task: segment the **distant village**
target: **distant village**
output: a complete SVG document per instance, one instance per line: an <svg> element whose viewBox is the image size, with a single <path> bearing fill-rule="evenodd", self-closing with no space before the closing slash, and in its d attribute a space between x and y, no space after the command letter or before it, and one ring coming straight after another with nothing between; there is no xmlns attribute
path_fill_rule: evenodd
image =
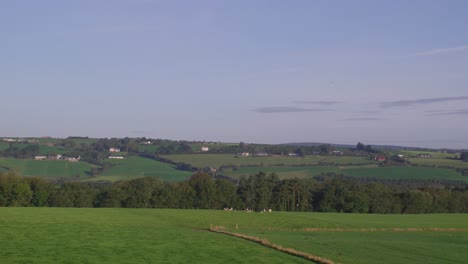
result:
<svg viewBox="0 0 468 264"><path fill-rule="evenodd" d="M279 156L287 156L292 157L301 156L301 153L292 152L281 154L282 155L269 153L265 151L258 151L256 152L242 152L234 154L237 157L256 157ZM80 161L81 157L79 156L71 157L64 155L38 155L34 156L34 160L62 160L72 162L76 162ZM11 138L3 138L1 142L10 143L19 143L40 144L37 139ZM121 149L117 147L113 148L112 147L108 149L108 159L125 159L126 155L121 154ZM308 154L319 156L324 155L342 156L346 154L340 150L332 150L328 153L322 153L318 150ZM384 162L391 157L381 154L377 153L370 158L379 162ZM199 149L194 151L196 153L203 153L210 152L210 147L202 145ZM420 158L432 158L431 154L425 153L420 153L415 155ZM150 140L145 140L138 143L144 145L152 145L155 143ZM404 159L405 157L401 154L395 154L394 158ZM44 145L51 146L55 145L52 143L44 143Z"/></svg>

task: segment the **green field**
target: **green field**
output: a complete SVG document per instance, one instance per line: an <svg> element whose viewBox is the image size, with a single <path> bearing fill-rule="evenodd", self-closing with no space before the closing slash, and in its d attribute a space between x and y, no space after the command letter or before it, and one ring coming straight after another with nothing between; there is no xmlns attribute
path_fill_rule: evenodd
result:
<svg viewBox="0 0 468 264"><path fill-rule="evenodd" d="M422 166L446 167L457 168L461 168L468 169L468 162L465 162L460 160L448 159L428 158L408 158L408 161L412 164Z"/></svg>
<svg viewBox="0 0 468 264"><path fill-rule="evenodd" d="M355 165L378 164L366 157L334 156L316 156L294 157L280 156L258 157L236 157L232 154L181 154L179 155L164 155L163 158L178 162L182 162L190 164L196 167L204 168L205 167L219 167L223 165L250 166L254 165L257 166L272 166L283 165L287 166L312 165Z"/></svg>
<svg viewBox="0 0 468 264"><path fill-rule="evenodd" d="M327 258L339 263L466 263L468 238L468 214L406 215L373 215L275 212L271 213L247 213L240 211L130 209L23 208L0 208L0 258L3 263L311 263L302 259L270 249L246 240L206 231L209 226L222 226L224 230L268 239L270 242Z"/></svg>
<svg viewBox="0 0 468 264"><path fill-rule="evenodd" d="M435 168L421 167L380 167L378 168L357 168L343 169L342 173L348 176L363 178L399 179L429 180L461 181L468 183L468 177L464 176L452 169Z"/></svg>
<svg viewBox="0 0 468 264"><path fill-rule="evenodd" d="M53 146L41 145L41 144L37 146L39 146L39 150L38 155L57 154L65 154L71 151L70 150L64 147L58 146ZM15 147L19 149L22 149L28 146L32 145L36 145L38 144L22 143L13 143L13 147ZM3 151L9 148L9 143L1 142L0 143L0 151Z"/></svg>
<svg viewBox="0 0 468 264"><path fill-rule="evenodd" d="M59 178L82 177L87 177L91 169L94 165L88 163L82 162L71 162L59 160L32 160L22 159L4 158L0 158L0 167L5 169L14 171L22 176L33 176L49 178Z"/></svg>
<svg viewBox="0 0 468 264"><path fill-rule="evenodd" d="M311 177L332 172L332 173L341 174L348 176L360 178L368 178L385 179L389 180L394 179L434 180L458 181L467 182L468 184L468 177L464 176L452 169L420 167L414 167L410 166L406 167L378 167L375 165L368 165L366 166L291 166L251 167L242 167L235 169L226 169L219 173L221 174L235 178L252 175L263 171L268 174L275 173L282 179L293 178L304 178Z"/></svg>
<svg viewBox="0 0 468 264"><path fill-rule="evenodd" d="M279 178L283 179L292 178L304 178L311 177L325 173L333 172L334 173L340 173L340 170L338 166L294 166L273 166L269 167L240 167L234 170L232 169L224 169L220 174L239 179L242 176L248 176L256 174L260 172L264 172L268 174L273 173L277 174Z"/></svg>
<svg viewBox="0 0 468 264"><path fill-rule="evenodd" d="M418 157L419 154L430 154L431 156L431 158L441 159L459 157L459 153L448 153L433 151L425 151L407 150L398 151L398 153L404 154L405 158L414 158Z"/></svg>
<svg viewBox="0 0 468 264"><path fill-rule="evenodd" d="M102 175L93 180L105 180L112 181L131 178L147 176L154 177L158 177L166 181L180 181L192 175L192 172L177 170L174 165L169 164L145 158L131 156L121 160L111 159L104 161L113 164L113 166L102 173Z"/></svg>

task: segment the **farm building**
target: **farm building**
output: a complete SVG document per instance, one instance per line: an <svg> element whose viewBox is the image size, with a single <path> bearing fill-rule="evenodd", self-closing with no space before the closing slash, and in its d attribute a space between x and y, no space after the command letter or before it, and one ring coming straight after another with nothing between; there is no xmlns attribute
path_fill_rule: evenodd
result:
<svg viewBox="0 0 468 264"><path fill-rule="evenodd" d="M37 160L43 160L47 159L47 156L35 156L34 159Z"/></svg>
<svg viewBox="0 0 468 264"><path fill-rule="evenodd" d="M124 159L124 157L122 156L110 156L107 158L112 159Z"/></svg>
<svg viewBox="0 0 468 264"><path fill-rule="evenodd" d="M256 153L255 152L255 156L268 156L269 154L267 152L261 151Z"/></svg>
<svg viewBox="0 0 468 264"><path fill-rule="evenodd" d="M118 148L111 148L110 147L109 152L115 153L116 152L120 152L120 149Z"/></svg>
<svg viewBox="0 0 468 264"><path fill-rule="evenodd" d="M374 159L374 160L379 161L381 162L386 161L387 158L384 156L376 156Z"/></svg>
<svg viewBox="0 0 468 264"><path fill-rule="evenodd" d="M204 146L204 147L201 148L202 153L203 152L205 152L209 151L209 148Z"/></svg>
<svg viewBox="0 0 468 264"><path fill-rule="evenodd" d="M339 156L343 155L345 154L341 151L336 150L332 152L334 154L332 155Z"/></svg>
<svg viewBox="0 0 468 264"><path fill-rule="evenodd" d="M433 157L429 154L425 153L422 153L418 154L418 157L423 158L428 158Z"/></svg>

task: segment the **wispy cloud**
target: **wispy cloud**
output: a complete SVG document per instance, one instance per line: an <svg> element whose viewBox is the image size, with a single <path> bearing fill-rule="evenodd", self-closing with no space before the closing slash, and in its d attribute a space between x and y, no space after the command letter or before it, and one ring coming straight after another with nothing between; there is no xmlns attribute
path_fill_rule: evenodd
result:
<svg viewBox="0 0 468 264"><path fill-rule="evenodd" d="M420 52L414 53L409 55L408 57L419 57L430 56L448 53L459 52L467 52L468 50L468 45L463 45L465 46L461 46L445 48L436 49Z"/></svg>
<svg viewBox="0 0 468 264"><path fill-rule="evenodd" d="M293 107L281 106L277 106L275 107L263 107L254 109L253 111L260 113L289 113L308 112L318 112L331 111L333 110L327 109L317 109L303 108Z"/></svg>
<svg viewBox="0 0 468 264"><path fill-rule="evenodd" d="M444 102L457 101L468 100L468 96L460 96L456 97L446 97L428 98L409 100L404 100L385 102L384 102L379 105L383 108L404 107L412 106L415 105L419 105L437 103Z"/></svg>
<svg viewBox="0 0 468 264"><path fill-rule="evenodd" d="M368 117L362 117L360 118L348 118L343 120L348 121L376 121L385 120L384 118L380 118Z"/></svg>
<svg viewBox="0 0 468 264"><path fill-rule="evenodd" d="M456 115L468 115L468 109L459 109L461 110L445 111L429 112L431 113L427 115L429 116L439 116Z"/></svg>
<svg viewBox="0 0 468 264"><path fill-rule="evenodd" d="M333 105L338 104L341 102L335 101L318 101L300 100L294 100L293 103L297 104L301 104L318 105Z"/></svg>

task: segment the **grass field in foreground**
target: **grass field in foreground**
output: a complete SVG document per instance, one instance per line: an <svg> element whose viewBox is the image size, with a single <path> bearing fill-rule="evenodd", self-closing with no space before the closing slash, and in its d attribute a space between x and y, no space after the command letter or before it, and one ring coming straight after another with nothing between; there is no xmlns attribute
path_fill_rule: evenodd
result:
<svg viewBox="0 0 468 264"><path fill-rule="evenodd" d="M210 224L224 226L226 230L268 239L270 242L303 251L342 263L465 263L468 256L466 249L468 242L468 214L400 215L372 215L313 213L289 213L285 212L261 213L247 213L240 211L127 209L24 208L0 208L0 258L3 263L269 263L306 263L304 260L260 246L251 242L221 234L212 233L205 231ZM318 228L320 231L303 231L304 228ZM393 228L410 229L394 232ZM235 229L236 223L240 229Z"/></svg>
<svg viewBox="0 0 468 264"><path fill-rule="evenodd" d="M121 179L125 179L145 176L158 177L165 181L180 181L192 175L192 172L177 170L174 165L169 164L145 158L131 156L121 160L113 159L105 161L114 165L114 166L106 170L96 179L113 181Z"/></svg>
<svg viewBox="0 0 468 264"><path fill-rule="evenodd" d="M280 156L258 157L236 157L232 154L180 154L176 155L164 155L163 158L178 162L182 162L190 164L196 167L204 168L205 167L218 167L224 165L229 165L246 166L250 165L261 166L268 166L283 165L287 166L310 165L332 164L335 165L356 165L377 164L376 162L366 157L334 156L316 156L294 157Z"/></svg>
<svg viewBox="0 0 468 264"><path fill-rule="evenodd" d="M119 263L274 263L310 263L305 260L266 248L244 240L208 232L198 228L206 228L214 211L200 211L121 209L79 209L47 208L0 208L0 257L1 263ZM191 219L193 213L197 218L197 222L193 223Z"/></svg>
<svg viewBox="0 0 468 264"><path fill-rule="evenodd" d="M81 177L87 177L88 173L91 169L93 165L83 162L71 162L60 160L32 160L22 159L4 158L0 158L0 167L7 168L14 171L22 176L33 176L49 178L57 178L61 177L65 178L78 176Z"/></svg>

